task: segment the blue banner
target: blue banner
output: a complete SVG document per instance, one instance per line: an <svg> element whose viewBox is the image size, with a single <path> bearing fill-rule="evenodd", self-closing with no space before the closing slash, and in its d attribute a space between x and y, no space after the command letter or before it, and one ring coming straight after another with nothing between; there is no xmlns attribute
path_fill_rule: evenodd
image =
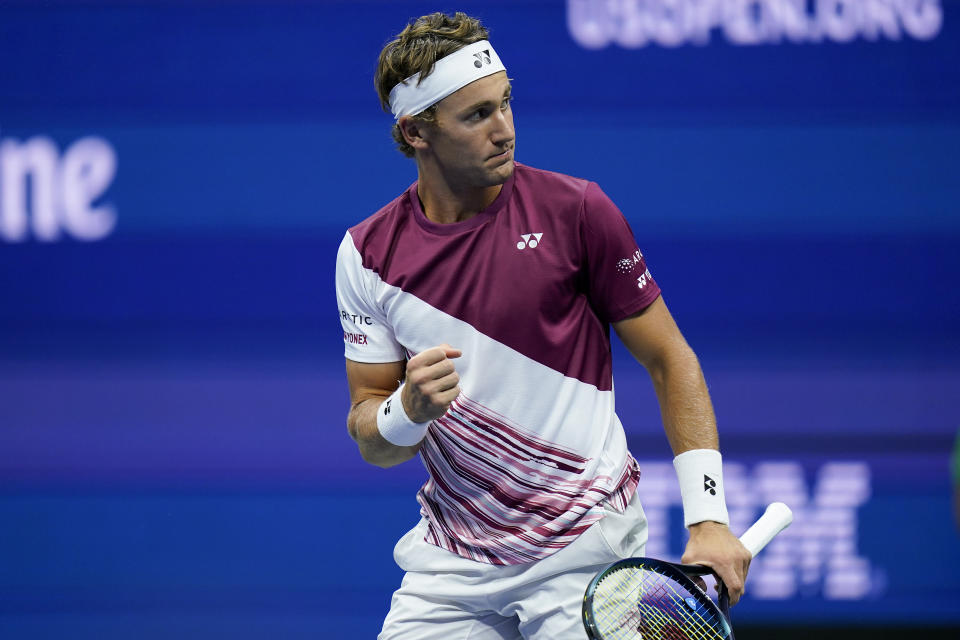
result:
<svg viewBox="0 0 960 640"><path fill-rule="evenodd" d="M0 2L0 523L0 637L166 637L204 633L241 638L328 629L328 637L373 637L400 577L389 556L393 543L418 517L413 495L425 474L416 461L387 471L363 463L345 429L348 398L333 285L334 254L346 228L372 214L417 179L414 163L396 151L371 81L378 52L412 18L435 9L464 11L482 18L512 79L519 161L597 181L624 212L677 321L703 364L717 410L735 526L743 529L771 499L785 500L798 512L794 526L757 561L737 621L757 623L960 623L960 563L947 457L958 427L954 394L960 386L960 179L960 3L953 0L593 0L441 3L403 2L64 2ZM683 531L655 396L642 369L616 345L618 411L644 472L640 490L652 522L649 554L676 557ZM356 606L336 609L316 603L345 588Z"/></svg>

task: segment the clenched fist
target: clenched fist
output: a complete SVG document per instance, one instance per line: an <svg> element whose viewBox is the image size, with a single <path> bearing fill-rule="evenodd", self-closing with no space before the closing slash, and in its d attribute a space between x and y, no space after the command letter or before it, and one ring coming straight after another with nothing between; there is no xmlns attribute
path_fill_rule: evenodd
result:
<svg viewBox="0 0 960 640"><path fill-rule="evenodd" d="M406 363L406 377L404 389L401 397L404 409L408 417L415 422L427 422L442 417L446 412L452 402L460 394L459 377L456 371L452 359L462 356L461 351L445 343L420 352Z"/></svg>

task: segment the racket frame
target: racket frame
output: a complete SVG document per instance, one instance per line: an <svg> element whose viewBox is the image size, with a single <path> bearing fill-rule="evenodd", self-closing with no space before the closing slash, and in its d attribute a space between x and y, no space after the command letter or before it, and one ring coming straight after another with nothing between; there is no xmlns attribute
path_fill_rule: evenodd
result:
<svg viewBox="0 0 960 640"><path fill-rule="evenodd" d="M714 613L724 628L725 638L735 640L729 615L729 598L725 584L717 578L719 590L719 604L714 602L690 577L714 574L711 568L703 565L692 565L673 563L646 557L634 557L615 562L607 566L592 579L585 592L582 608L582 619L590 640L607 640L597 626L593 611L594 594L600 582L613 573L626 568L640 568L658 573L677 583L691 593L700 605Z"/></svg>
<svg viewBox="0 0 960 640"><path fill-rule="evenodd" d="M726 587L718 576L719 605L714 603L688 576L701 576L713 572L710 568L702 565L688 565L673 563L655 559L641 557L622 560L612 563L599 572L590 582L585 593L582 609L582 618L588 634L592 640L604 640L596 625L593 613L593 603L596 587L604 577L625 566L637 566L641 563L674 580L688 590L698 601L720 614L719 619L726 624L729 640L735 640L729 614L729 597ZM762 516L740 537L740 541L748 550L752 556L756 556L775 536L792 522L793 514L789 507L781 502L775 502L767 506Z"/></svg>

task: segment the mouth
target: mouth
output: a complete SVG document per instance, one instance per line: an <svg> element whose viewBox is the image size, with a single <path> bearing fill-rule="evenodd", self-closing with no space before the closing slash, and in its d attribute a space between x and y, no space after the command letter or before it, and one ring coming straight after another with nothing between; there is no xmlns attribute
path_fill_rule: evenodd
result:
<svg viewBox="0 0 960 640"><path fill-rule="evenodd" d="M502 160L506 159L511 155L513 151L513 147L512 146L508 148L497 154L495 154L489 157L488 160Z"/></svg>

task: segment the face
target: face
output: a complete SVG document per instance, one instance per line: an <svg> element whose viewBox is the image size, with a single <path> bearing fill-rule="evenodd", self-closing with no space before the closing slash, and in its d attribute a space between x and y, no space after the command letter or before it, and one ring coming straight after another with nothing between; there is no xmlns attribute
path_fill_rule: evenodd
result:
<svg viewBox="0 0 960 640"><path fill-rule="evenodd" d="M462 188L488 187L504 183L513 174L515 137L512 111L510 103L511 85L505 72L499 72L475 81L444 99L438 105L435 122L425 127L422 133L430 159L451 186Z"/></svg>

